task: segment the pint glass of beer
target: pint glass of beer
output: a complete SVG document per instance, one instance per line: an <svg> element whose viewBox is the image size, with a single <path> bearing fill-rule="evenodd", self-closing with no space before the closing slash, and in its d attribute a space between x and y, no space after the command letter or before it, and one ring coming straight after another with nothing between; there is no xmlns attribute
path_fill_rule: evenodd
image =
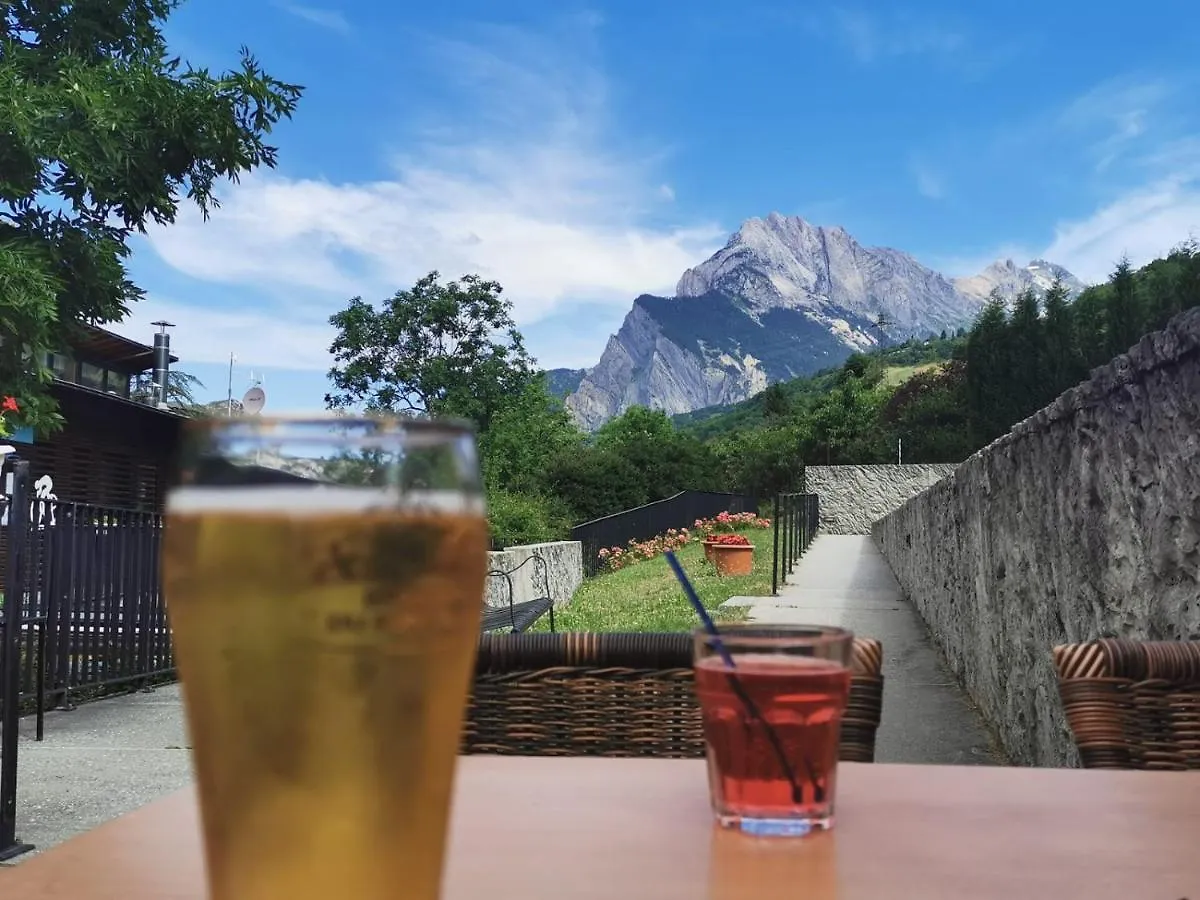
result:
<svg viewBox="0 0 1200 900"><path fill-rule="evenodd" d="M188 422L181 449L178 484L168 496L163 558L164 590L192 741L211 900L387 900L438 897L454 769L479 626L486 568L487 534L473 434L467 427L434 421L361 418L267 419L248 417Z"/></svg>

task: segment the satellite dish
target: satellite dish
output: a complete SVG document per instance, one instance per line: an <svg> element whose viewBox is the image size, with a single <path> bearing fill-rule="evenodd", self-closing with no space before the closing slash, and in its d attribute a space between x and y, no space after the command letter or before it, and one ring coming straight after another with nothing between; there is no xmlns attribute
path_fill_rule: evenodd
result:
<svg viewBox="0 0 1200 900"><path fill-rule="evenodd" d="M249 415L255 415L261 412L265 405L266 399L265 391L261 387L255 386L246 391L242 399L242 403L243 413Z"/></svg>

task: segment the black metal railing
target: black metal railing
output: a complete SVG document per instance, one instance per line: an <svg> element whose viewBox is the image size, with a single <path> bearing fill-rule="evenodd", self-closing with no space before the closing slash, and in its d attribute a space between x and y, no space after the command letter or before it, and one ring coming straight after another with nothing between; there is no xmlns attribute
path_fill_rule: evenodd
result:
<svg viewBox="0 0 1200 900"><path fill-rule="evenodd" d="M792 572L796 563L803 555L817 534L819 523L819 495L802 493L776 494L773 505L773 520L774 524L772 570L772 595L778 594L778 589Z"/></svg>
<svg viewBox="0 0 1200 900"><path fill-rule="evenodd" d="M585 576L593 576L599 571L599 552L601 548L624 547L631 540L644 540L666 532L672 528L692 527L696 519L712 517L723 511L736 512L758 512L758 498L750 495L699 491L683 491L671 497L577 525L571 530L571 539L581 542Z"/></svg>
<svg viewBox="0 0 1200 900"><path fill-rule="evenodd" d="M3 762L7 779L0 778L0 857L4 854L5 839L14 844L13 821L5 818L10 803L15 809L15 736L21 707L37 708L37 740L42 738L42 710L57 707L71 708L73 699L104 693L114 688L145 686L152 679L173 674L175 664L160 586L159 558L163 519L159 514L60 501L30 494L28 461L16 463L7 525L0 529L5 557L4 602L0 611L3 639L0 643L0 714L3 720Z"/></svg>

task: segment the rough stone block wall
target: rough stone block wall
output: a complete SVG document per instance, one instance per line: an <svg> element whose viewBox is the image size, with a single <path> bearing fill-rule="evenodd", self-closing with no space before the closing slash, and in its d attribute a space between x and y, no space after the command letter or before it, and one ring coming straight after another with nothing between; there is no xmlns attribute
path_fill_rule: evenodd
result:
<svg viewBox="0 0 1200 900"><path fill-rule="evenodd" d="M806 466L806 490L820 495L820 529L827 534L871 534L873 524L914 496L954 471L956 464L905 464L899 465Z"/></svg>
<svg viewBox="0 0 1200 900"><path fill-rule="evenodd" d="M513 572L513 602L518 603L546 596L541 565L535 561L526 563L535 554L545 560L550 594L556 608L568 605L583 579L582 544L576 540L509 547L501 551L489 552L489 570ZM488 577L485 604L494 607L508 605L508 589L502 578Z"/></svg>
<svg viewBox="0 0 1200 900"><path fill-rule="evenodd" d="M1198 308L1175 318L1165 330L1152 335L965 462L952 474L875 525L874 535L908 597L920 611L953 668L1016 762L1039 765L1074 765L1078 760L1062 713L1050 653L1054 644L1114 636L1153 639L1200 638L1200 312Z"/></svg>

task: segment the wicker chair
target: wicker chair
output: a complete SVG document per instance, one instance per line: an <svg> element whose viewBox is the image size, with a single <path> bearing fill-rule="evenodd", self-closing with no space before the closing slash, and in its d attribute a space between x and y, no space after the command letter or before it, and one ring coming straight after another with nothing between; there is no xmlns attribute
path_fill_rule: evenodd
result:
<svg viewBox="0 0 1200 900"><path fill-rule="evenodd" d="M1200 641L1139 641L1124 639L1105 639L1055 647L1053 653L1064 711L1085 768L1167 770L1200 769Z"/></svg>
<svg viewBox="0 0 1200 900"><path fill-rule="evenodd" d="M461 752L471 754L693 758L705 756L700 710L693 692L692 639L687 633L540 633L536 634L484 634L480 640L475 680L466 719ZM850 700L842 724L841 760L873 762L875 738L882 707L882 648L877 640L856 639Z"/></svg>

